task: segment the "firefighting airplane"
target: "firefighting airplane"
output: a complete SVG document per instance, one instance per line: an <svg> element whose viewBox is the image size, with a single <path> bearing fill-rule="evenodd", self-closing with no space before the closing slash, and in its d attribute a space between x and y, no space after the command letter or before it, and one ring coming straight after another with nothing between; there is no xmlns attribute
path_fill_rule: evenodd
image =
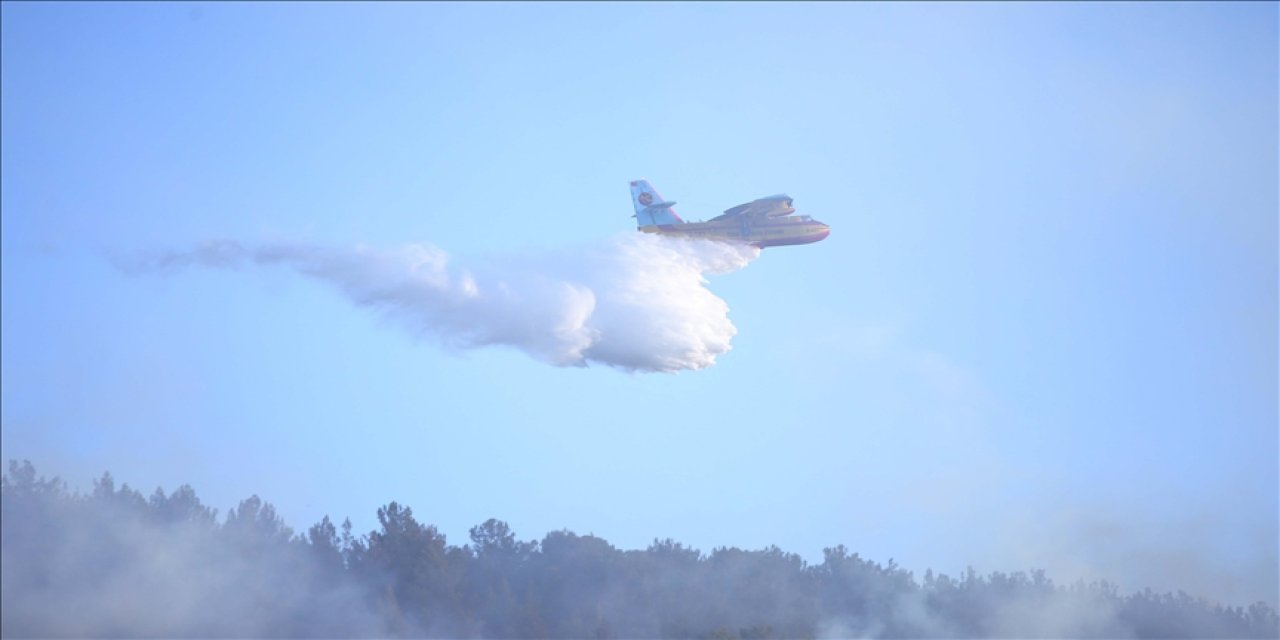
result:
<svg viewBox="0 0 1280 640"><path fill-rule="evenodd" d="M775 246L806 244L820 241L829 236L829 226L806 215L791 216L796 211L789 196L782 194L762 198L730 208L721 215L704 222L685 222L671 207L676 203L664 200L645 179L630 182L630 188L639 232L750 244L761 248Z"/></svg>

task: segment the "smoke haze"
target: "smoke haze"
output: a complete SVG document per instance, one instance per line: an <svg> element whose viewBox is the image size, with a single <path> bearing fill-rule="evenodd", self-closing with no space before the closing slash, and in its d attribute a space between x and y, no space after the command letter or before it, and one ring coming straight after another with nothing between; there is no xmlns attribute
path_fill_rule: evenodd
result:
<svg viewBox="0 0 1280 640"><path fill-rule="evenodd" d="M701 369L713 365L717 357L729 351L736 330L728 317L728 304L707 289L705 275L726 273L743 268L759 255L759 248L629 233L585 248L528 256L498 256L469 267L455 265L445 252L429 244L411 244L396 249L336 248L298 244L248 244L226 240L205 243L189 251L165 252L116 262L128 273L168 272L187 267L233 268L280 265L329 284L359 306L377 308L414 333L436 337L447 346L465 349L490 345L515 346L537 360L558 366L585 366L592 361L630 371L665 372Z"/></svg>
<svg viewBox="0 0 1280 640"><path fill-rule="evenodd" d="M0 484L0 637L358 637L535 638L718 638L727 639L897 637L930 638L1036 637L1087 638L1275 638L1279 619L1266 603L1215 603L1186 593L1122 592L1111 582L1057 584L1043 571L979 574L970 569L954 578L927 570L922 578L890 561L882 566L839 545L824 549L822 563L812 564L773 545L760 551L721 546L707 554L669 539L655 541L644 550L621 550L602 538L564 530L548 532L541 540L521 540L506 523L493 518L470 529L469 544L450 544L437 528L418 519L409 506L391 502L377 510L378 528L361 535L346 521L337 526L327 517L298 535L257 495L241 501L221 519L186 485L168 493L158 487L149 499L105 472L88 495L69 492L64 482L39 476L31 463L12 461Z"/></svg>

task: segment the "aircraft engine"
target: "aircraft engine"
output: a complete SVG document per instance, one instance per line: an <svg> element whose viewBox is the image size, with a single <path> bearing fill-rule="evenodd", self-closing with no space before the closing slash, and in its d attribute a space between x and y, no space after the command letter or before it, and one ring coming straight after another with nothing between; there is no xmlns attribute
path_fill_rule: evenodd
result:
<svg viewBox="0 0 1280 640"><path fill-rule="evenodd" d="M779 217L789 215L795 212L797 210L792 206L790 200L783 203L776 203L774 209L768 211L767 215L771 217Z"/></svg>

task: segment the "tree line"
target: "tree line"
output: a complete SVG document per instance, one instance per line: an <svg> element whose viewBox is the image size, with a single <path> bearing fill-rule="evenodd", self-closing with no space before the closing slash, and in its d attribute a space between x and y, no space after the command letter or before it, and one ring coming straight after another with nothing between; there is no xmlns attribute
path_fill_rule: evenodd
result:
<svg viewBox="0 0 1280 640"><path fill-rule="evenodd" d="M465 638L701 638L732 639L870 637L934 638L1001 637L1276 638L1280 624L1275 611L1261 601L1246 607L1217 604L1184 593L1122 592L1110 582L1057 584L1041 571L979 574L971 569L956 577L927 571L920 577L890 561L882 565L839 546L826 549L817 565L773 546L758 551L719 547L706 554L669 539L655 541L644 550L620 550L599 537L555 530L538 541L521 541L504 522L491 519L471 529L468 544L451 546L435 527L419 521L409 507L392 502L377 510L378 528L363 534L353 532L349 519L337 526L327 517L299 534L285 524L271 504L250 496L220 518L189 486L145 495L104 473L87 495L69 491L63 481L38 476L31 463L11 461L1 480L0 634L6 637L436 637Z"/></svg>

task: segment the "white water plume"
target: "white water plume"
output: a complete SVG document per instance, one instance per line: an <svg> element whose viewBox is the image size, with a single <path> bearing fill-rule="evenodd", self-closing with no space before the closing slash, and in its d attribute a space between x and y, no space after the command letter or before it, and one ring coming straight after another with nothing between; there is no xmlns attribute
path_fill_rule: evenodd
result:
<svg viewBox="0 0 1280 640"><path fill-rule="evenodd" d="M664 372L701 369L713 365L717 357L729 351L736 330L728 317L728 304L707 289L705 275L740 270L759 254L759 249L735 244L635 234L620 236L585 248L532 255L492 257L467 267L457 266L444 251L429 244L412 244L393 249L338 248L293 244L248 244L225 240L205 243L191 250L155 254L121 264L127 272L157 272L192 266L225 268L282 265L333 286L358 305L379 309L416 332L435 336L448 345L462 349L496 344L515 347L544 362L559 366L584 366L592 361L631 371Z"/></svg>

